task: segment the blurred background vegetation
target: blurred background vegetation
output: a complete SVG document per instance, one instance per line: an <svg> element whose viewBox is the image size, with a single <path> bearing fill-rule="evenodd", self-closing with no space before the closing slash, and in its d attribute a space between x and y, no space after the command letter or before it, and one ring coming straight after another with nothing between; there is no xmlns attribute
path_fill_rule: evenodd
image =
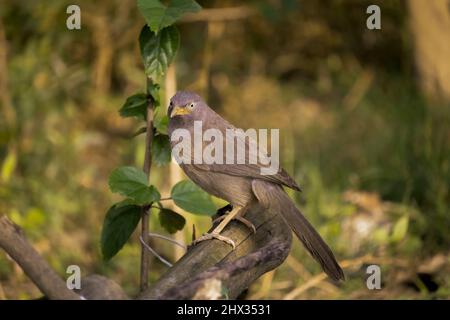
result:
<svg viewBox="0 0 450 320"><path fill-rule="evenodd" d="M189 16L180 23L181 49L162 89L172 93L174 88L195 90L204 96L215 109L238 127L281 128L283 165L303 188L302 194L291 194L333 249L345 268L347 281L337 287L326 281L315 263L295 239L291 255L282 266L259 279L243 297L249 299L450 298L450 194L450 16L449 1L395 0L388 1L336 0L325 1L285 0L255 1L198 1L206 9L196 16ZM83 274L100 273L115 279L132 295L137 293L139 274L139 243L136 235L110 263L102 262L99 247L100 230L106 210L115 199L108 189L107 180L112 168L123 165L143 166L143 138L128 139L137 128L136 120L120 118L117 112L128 95L146 89L137 38L144 21L138 13L135 0L93 1L80 0L82 30L69 31L66 27L66 7L74 1L46 1L2 0L0 9L0 210L23 228L34 246L62 276L70 263L80 265ZM0 251L0 299L38 299L40 293L12 260ZM151 181L165 190L181 176L173 166L153 169ZM189 243L194 223L199 234L210 227L210 219L186 214L187 226L176 238ZM377 263L382 269L382 290L369 291L366 287L366 267ZM377 3L381 8L381 30L366 29L366 6ZM164 256L173 261L182 254L166 242L154 239L154 246ZM156 280L167 268L154 259L151 266L151 281ZM151 230L163 233L156 218L151 217ZM232 10L207 10L213 8L236 8Z"/></svg>

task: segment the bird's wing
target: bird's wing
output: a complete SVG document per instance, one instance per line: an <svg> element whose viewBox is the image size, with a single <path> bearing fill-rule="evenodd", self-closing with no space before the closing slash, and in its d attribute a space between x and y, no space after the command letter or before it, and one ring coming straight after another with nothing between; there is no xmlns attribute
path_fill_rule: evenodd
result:
<svg viewBox="0 0 450 320"><path fill-rule="evenodd" d="M292 177L277 163L278 159L269 159L266 150L261 148L261 144L257 145L255 140L241 136L236 136L234 157L237 153L237 149L240 144L245 146L246 150L245 155L245 164L237 164L235 160L232 164L226 164L226 151L225 140L224 145L223 164L193 164L194 161L191 162L195 167L201 170L213 172L217 172L237 176L242 176L259 179L286 186L299 191L301 190ZM210 127L219 129L223 132L227 129L237 130L236 128L216 113L217 118L213 116L210 119ZM270 167L268 166L269 160L275 163L275 167L279 170L276 173L268 175L269 174L262 174L262 169ZM257 163L253 163L248 160L252 158L257 159ZM204 142L204 146L208 144Z"/></svg>
<svg viewBox="0 0 450 320"><path fill-rule="evenodd" d="M261 167L256 165L248 164L190 164L200 170L213 172L217 172L236 176L253 178L263 180L282 185L284 185L298 191L302 190L297 184L289 175L285 170L281 168L276 174L270 175L265 175L261 174Z"/></svg>

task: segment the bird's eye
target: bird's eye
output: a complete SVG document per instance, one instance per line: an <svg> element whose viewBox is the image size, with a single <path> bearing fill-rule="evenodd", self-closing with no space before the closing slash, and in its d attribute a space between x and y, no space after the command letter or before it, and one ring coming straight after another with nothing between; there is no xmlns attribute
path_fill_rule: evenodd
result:
<svg viewBox="0 0 450 320"><path fill-rule="evenodd" d="M192 103L188 106L192 109L194 108L194 103Z"/></svg>

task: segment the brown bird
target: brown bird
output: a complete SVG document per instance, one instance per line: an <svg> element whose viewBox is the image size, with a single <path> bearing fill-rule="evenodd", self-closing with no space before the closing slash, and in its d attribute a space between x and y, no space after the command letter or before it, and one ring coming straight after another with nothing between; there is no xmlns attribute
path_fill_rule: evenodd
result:
<svg viewBox="0 0 450 320"><path fill-rule="evenodd" d="M255 141L245 139L243 144L235 143L234 151L239 152L238 148L246 147L245 154L245 162L226 163L224 151L223 156L223 162L207 164L194 161L194 151L191 147L190 163L180 163L181 167L190 179L208 193L225 200L231 204L233 209L226 215L221 217L219 225L210 233L205 234L193 242L198 242L211 239L216 239L226 242L235 247L233 240L219 234L232 219L239 220L255 231L254 226L247 220L243 216L249 207L257 201L265 208L280 215L291 228L315 260L319 262L325 272L334 280L344 280L344 275L331 250L318 233L297 208L285 192L283 186L300 191L299 185L281 168L273 175L262 175L260 170L264 167L260 162L252 163L248 161L251 155L250 147ZM208 106L199 95L191 92L179 91L171 98L168 110L169 122L168 130L173 149L181 140L174 132L178 129L186 129L194 138L194 122L201 123L203 132L209 129L216 129L226 136L227 129L232 130L236 129ZM203 148L212 142L202 140ZM194 147L193 137L190 143ZM225 138L223 144L225 149Z"/></svg>

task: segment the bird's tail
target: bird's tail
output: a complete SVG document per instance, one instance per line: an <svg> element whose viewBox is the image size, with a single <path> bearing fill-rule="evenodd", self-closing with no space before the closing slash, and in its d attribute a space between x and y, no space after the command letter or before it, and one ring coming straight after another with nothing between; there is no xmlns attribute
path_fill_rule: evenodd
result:
<svg viewBox="0 0 450 320"><path fill-rule="evenodd" d="M260 203L271 211L279 213L294 232L315 260L319 263L326 274L336 281L340 280L344 280L344 275L343 271L336 260L332 251L314 228L297 208L282 188L281 186L261 180L254 180L252 184L253 191Z"/></svg>

